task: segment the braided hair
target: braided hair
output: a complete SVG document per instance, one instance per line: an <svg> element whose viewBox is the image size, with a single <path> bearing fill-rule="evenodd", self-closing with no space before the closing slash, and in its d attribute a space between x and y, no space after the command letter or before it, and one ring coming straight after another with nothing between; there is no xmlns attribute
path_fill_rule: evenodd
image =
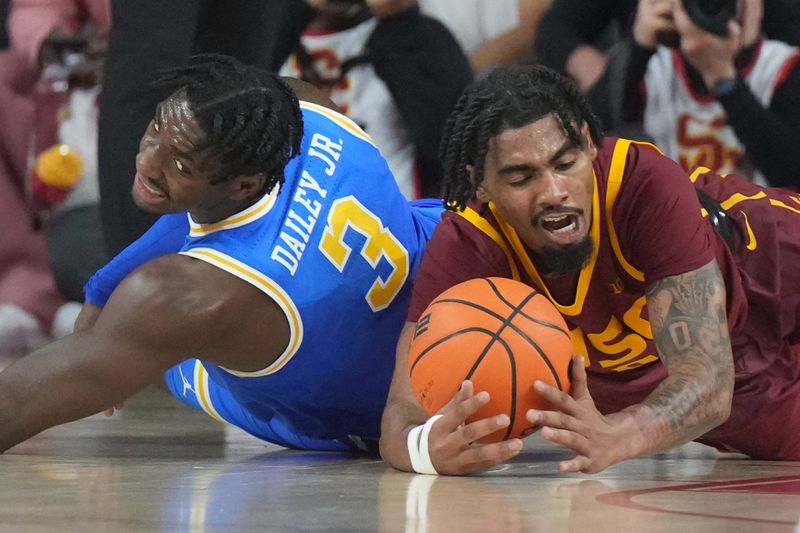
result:
<svg viewBox="0 0 800 533"><path fill-rule="evenodd" d="M297 98L290 88L275 74L241 63L232 57L208 54L191 57L189 65L164 71L155 86L188 103L195 119L205 135L205 142L195 147L195 151L211 150L221 169L211 179L213 184L242 175L262 174L266 177L265 190L270 190L285 179L284 168L288 161L299 153L303 132L303 121Z"/></svg>
<svg viewBox="0 0 800 533"><path fill-rule="evenodd" d="M461 96L445 125L440 155L444 171L444 197L446 207L451 210L463 210L469 200L475 197L476 190L484 176L485 160L491 139L506 130L520 128L552 114L559 123L567 138L577 146L586 146L580 130L584 122L588 124L590 135L595 144L599 144L602 137L598 120L572 81L545 67L539 66L513 65L495 68L487 77L472 84ZM467 169L468 164L474 169L472 179Z"/></svg>

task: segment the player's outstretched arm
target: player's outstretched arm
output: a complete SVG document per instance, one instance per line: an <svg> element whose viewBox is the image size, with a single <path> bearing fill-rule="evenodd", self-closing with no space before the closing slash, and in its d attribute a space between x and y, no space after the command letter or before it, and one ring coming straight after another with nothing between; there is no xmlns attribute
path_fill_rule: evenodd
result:
<svg viewBox="0 0 800 533"><path fill-rule="evenodd" d="M567 446L575 452L575 457L560 464L561 471L594 473L623 460L663 450L691 441L724 422L729 416L733 394L734 370L726 313L726 295L724 282L716 262L712 261L699 269L653 282L647 288L648 312L659 354L669 374L644 401L614 414L604 416L595 409L585 384L585 369L576 365L571 397L543 384L537 384L537 391L545 396L555 407L555 411L530 411L527 420L543 426L542 435L545 439Z"/></svg>
<svg viewBox="0 0 800 533"><path fill-rule="evenodd" d="M466 380L458 392L439 412L443 416L432 425L428 438L428 448L431 462L437 474L461 475L479 472L509 460L522 450L521 439L513 439L503 442L488 444L479 444L474 441L510 425L510 418L504 414L468 423L464 421L489 401L489 395L485 391L474 394L472 383ZM429 417L415 397L411 387L407 363L407 353L417 324L409 322L404 327L398 340L396 365L386 407L383 414L380 447L381 457L398 470L414 472L409 454L408 435L411 430L427 421Z"/></svg>
<svg viewBox="0 0 800 533"><path fill-rule="evenodd" d="M134 272L119 285L94 323L13 363L0 374L0 452L50 427L97 413L119 403L141 388L160 379L165 370L192 354L201 353L201 348L211 346L231 330L232 322L242 319L231 312L237 296L218 292L215 276L236 279L223 271L184 256L170 255L152 261ZM222 287L230 294L236 287Z"/></svg>

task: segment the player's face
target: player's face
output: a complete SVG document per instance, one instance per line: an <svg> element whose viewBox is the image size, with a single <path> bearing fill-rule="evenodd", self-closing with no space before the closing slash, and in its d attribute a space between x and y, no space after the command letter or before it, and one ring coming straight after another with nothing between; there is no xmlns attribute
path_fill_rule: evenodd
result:
<svg viewBox="0 0 800 533"><path fill-rule="evenodd" d="M485 162L484 178L477 191L478 199L484 202L492 201L501 216L515 228L523 242L534 255L578 251L592 247L588 235L592 213L592 200L594 184L592 163L597 153L586 125L580 130L585 142L583 147L576 145L568 139L556 118L551 114L526 126L505 131L491 139Z"/></svg>
<svg viewBox="0 0 800 533"><path fill-rule="evenodd" d="M140 142L139 152L136 158L136 174L132 191L135 203L146 211L160 214L183 211L203 214L203 218L213 217L215 212L221 210L226 202L226 182L212 184L211 179L218 167L216 161L205 152L194 149L204 141L204 133L195 120L187 103L181 98L172 97L158 105L156 112Z"/></svg>

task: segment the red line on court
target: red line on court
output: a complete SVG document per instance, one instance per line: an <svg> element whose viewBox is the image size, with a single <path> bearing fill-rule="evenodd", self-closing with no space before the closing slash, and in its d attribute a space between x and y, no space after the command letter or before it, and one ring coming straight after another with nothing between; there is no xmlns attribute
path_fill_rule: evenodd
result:
<svg viewBox="0 0 800 533"><path fill-rule="evenodd" d="M715 514L711 513L671 510L634 502L633 498L641 495L662 492L693 492L707 490L711 492L722 492L726 491L747 492L747 487L755 488L754 493L774 493L800 495L800 476L794 475L751 479L694 483L689 484L612 492L598 495L595 499L599 502L626 508L672 514L710 518L717 518L729 520L795 526L795 521L774 520ZM764 489L773 484L783 488L783 490L769 491ZM784 489L790 489L789 493Z"/></svg>

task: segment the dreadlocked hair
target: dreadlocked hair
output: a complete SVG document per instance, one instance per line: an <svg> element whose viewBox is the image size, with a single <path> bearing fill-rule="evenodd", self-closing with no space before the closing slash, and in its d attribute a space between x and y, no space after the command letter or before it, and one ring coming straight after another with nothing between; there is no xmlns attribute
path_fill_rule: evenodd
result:
<svg viewBox="0 0 800 533"><path fill-rule="evenodd" d="M262 174L266 177L265 190L270 190L285 179L284 168L288 161L299 153L303 132L303 121L297 98L290 88L277 76L261 69L243 64L229 56L205 54L191 57L187 66L164 71L155 86L188 103L194 118L205 134L205 142L200 146L195 147L194 151L213 150L215 159L219 162L220 171L210 181L217 183L242 175Z"/></svg>
<svg viewBox="0 0 800 533"><path fill-rule="evenodd" d="M463 210L468 202L475 197L476 191L484 176L485 162L490 139L506 130L520 128L552 114L559 123L567 138L577 146L584 147L585 143L580 131L584 122L588 125L592 142L599 144L602 137L599 121L572 81L545 67L539 66L512 65L496 68L485 78L474 83L465 90L445 124L440 154L444 172L443 188L445 205L449 210ZM466 167L472 166L472 177Z"/></svg>

